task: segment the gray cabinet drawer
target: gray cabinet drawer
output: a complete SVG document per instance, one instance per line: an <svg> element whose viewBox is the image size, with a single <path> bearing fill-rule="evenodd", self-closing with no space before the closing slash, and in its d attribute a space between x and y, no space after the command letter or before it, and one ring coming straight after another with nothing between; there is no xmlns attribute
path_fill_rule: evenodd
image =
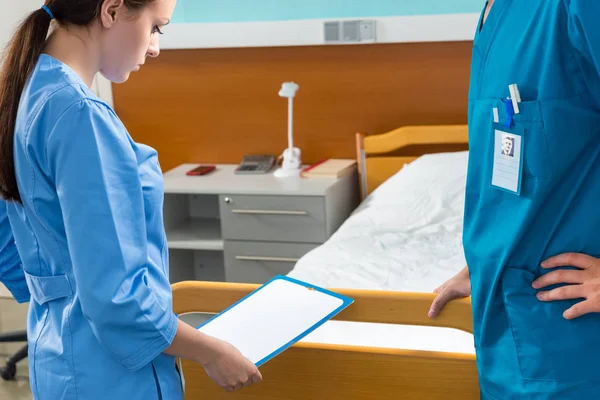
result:
<svg viewBox="0 0 600 400"><path fill-rule="evenodd" d="M225 239L264 241L323 243L327 237L327 225L325 219L325 206L324 197L283 196L264 196L220 195L220 215L222 223L222 234Z"/></svg>
<svg viewBox="0 0 600 400"><path fill-rule="evenodd" d="M225 277L228 282L249 283L262 284L277 275L286 275L292 270L298 260L307 253L318 246L317 244L284 243L245 242L233 241L225 241Z"/></svg>

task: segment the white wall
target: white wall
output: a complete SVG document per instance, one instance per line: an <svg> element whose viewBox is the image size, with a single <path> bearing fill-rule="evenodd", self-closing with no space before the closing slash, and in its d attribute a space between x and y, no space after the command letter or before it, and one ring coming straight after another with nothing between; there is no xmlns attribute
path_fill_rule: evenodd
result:
<svg viewBox="0 0 600 400"><path fill-rule="evenodd" d="M18 25L27 14L38 8L43 4L43 0L0 0L0 47L3 51ZM111 105L113 105L111 85L107 80L99 76L94 83L93 89L97 94Z"/></svg>
<svg viewBox="0 0 600 400"><path fill-rule="evenodd" d="M165 28L165 35L161 39L161 49L169 49L217 48L279 46L313 46L325 44L323 33L323 25L328 19L312 19L310 20L253 22L213 23L176 23ZM376 43L444 42L449 41L469 41L473 39L479 17L477 13L460 14L427 15L366 18L376 21ZM336 21L348 20L337 18Z"/></svg>
<svg viewBox="0 0 600 400"><path fill-rule="evenodd" d="M20 21L29 13L39 7L42 1L38 0L0 0L0 8L3 12L0 12L0 45L3 49Z"/></svg>

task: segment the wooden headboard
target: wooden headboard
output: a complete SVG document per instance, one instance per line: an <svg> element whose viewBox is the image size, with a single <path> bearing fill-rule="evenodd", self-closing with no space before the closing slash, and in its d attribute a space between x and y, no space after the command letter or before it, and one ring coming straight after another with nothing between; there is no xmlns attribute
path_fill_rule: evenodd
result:
<svg viewBox="0 0 600 400"><path fill-rule="evenodd" d="M126 84L113 86L115 109L135 140L152 146L158 150L162 167L166 171L182 163L238 163L245 153L266 153L279 155L287 145L287 100L277 95L283 81L296 81L300 87L295 100L295 144L301 148L304 163L313 163L325 158L354 158L353 140L355 132L385 132L401 125L464 124L467 120L467 100L472 42L447 42L303 47L176 50L163 51L158 59L150 59L140 72L134 73Z"/></svg>
<svg viewBox="0 0 600 400"><path fill-rule="evenodd" d="M362 133L356 134L356 154L359 173L361 197L363 199L380 185L401 169L404 165L413 161L421 155L440 152L468 150L468 125L443 125L433 126L406 126L382 134L367 136Z"/></svg>

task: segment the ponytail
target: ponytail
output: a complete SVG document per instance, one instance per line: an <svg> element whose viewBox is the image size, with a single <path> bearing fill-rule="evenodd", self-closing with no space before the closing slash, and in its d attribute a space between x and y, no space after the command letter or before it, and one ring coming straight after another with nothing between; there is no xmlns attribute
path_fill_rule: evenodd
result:
<svg viewBox="0 0 600 400"><path fill-rule="evenodd" d="M15 128L20 98L28 79L35 67L40 56L44 49L51 21L55 17L59 26L67 25L86 26L98 18L104 0L46 0L44 6L31 14L22 23L7 47L3 64L0 70L0 196L9 201L21 202L15 171L14 154L14 144ZM123 0L123 4L131 11L140 10L156 0Z"/></svg>
<svg viewBox="0 0 600 400"><path fill-rule="evenodd" d="M34 69L39 57L43 51L51 22L51 15L43 9L39 9L28 16L21 24L6 49L4 61L0 70L0 194L5 200L21 202L16 178L14 160L14 142L15 128L20 98L29 77Z"/></svg>

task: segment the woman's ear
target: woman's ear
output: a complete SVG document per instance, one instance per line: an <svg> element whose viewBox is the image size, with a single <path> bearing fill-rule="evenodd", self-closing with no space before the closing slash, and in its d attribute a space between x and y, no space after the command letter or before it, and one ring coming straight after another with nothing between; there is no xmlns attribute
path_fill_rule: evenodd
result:
<svg viewBox="0 0 600 400"><path fill-rule="evenodd" d="M105 0L101 6L100 15L100 20L102 24L105 28L110 28L119 18L123 11L124 7L124 0Z"/></svg>

